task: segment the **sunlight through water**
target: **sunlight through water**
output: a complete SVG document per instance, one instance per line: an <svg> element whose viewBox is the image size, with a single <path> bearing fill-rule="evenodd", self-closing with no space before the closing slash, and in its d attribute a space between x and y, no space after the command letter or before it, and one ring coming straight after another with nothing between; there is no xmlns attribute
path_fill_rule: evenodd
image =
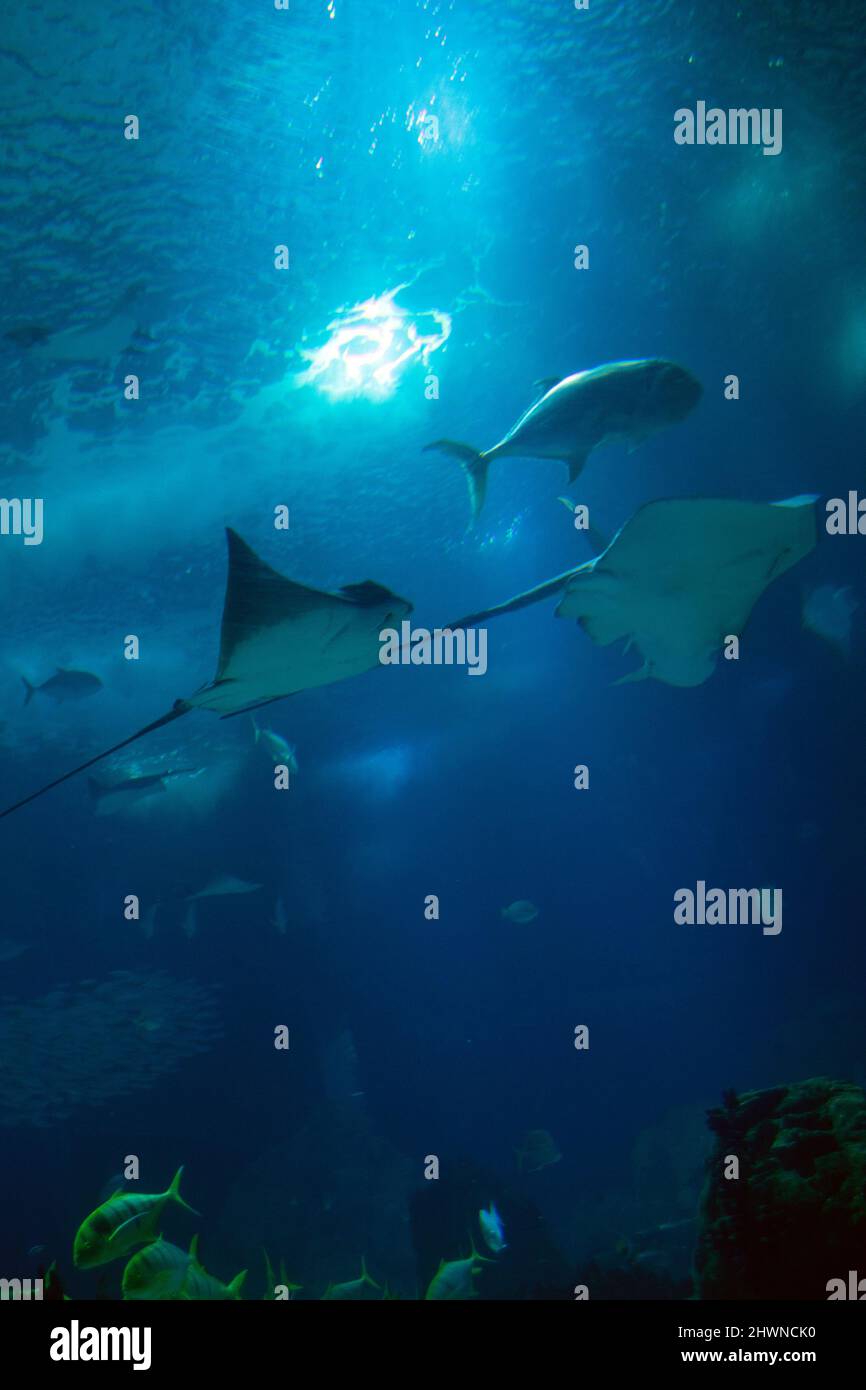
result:
<svg viewBox="0 0 866 1390"><path fill-rule="evenodd" d="M427 367L431 356L451 335L451 316L434 308L414 316L397 303L397 295L407 286L399 285L394 289L368 299L341 313L328 326L328 340L316 350L301 349L309 365L295 380L298 385L310 384L333 399L363 396L372 400L383 400L392 394L402 373L416 359Z"/></svg>

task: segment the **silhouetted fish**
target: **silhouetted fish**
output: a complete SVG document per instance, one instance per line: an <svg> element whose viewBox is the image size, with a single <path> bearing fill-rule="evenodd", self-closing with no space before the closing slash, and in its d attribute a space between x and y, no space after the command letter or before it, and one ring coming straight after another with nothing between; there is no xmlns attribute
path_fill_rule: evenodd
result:
<svg viewBox="0 0 866 1390"><path fill-rule="evenodd" d="M139 796L165 791L165 782L168 778L194 774L200 770L195 768L180 768L157 774L151 774L127 777L112 783L104 783L93 777L87 779L90 793L98 809L102 808L106 802L110 803L115 799L119 802L133 800Z"/></svg>
<svg viewBox="0 0 866 1390"><path fill-rule="evenodd" d="M38 686L33 685L26 677L21 677L26 691L24 702L26 706L36 694L45 695L58 703L84 698L95 693L102 688L102 681L90 672L58 667L55 674Z"/></svg>

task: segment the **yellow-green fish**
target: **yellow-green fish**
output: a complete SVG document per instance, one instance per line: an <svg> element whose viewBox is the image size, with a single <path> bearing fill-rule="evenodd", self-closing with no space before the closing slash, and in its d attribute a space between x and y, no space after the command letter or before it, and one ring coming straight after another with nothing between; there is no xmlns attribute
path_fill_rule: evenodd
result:
<svg viewBox="0 0 866 1390"><path fill-rule="evenodd" d="M293 1293L304 1287L291 1281L287 1277L284 1260L280 1258L280 1279L276 1281L267 1251L263 1250L265 1261L265 1293L263 1297L264 1301L285 1301L291 1298ZM282 1288L286 1290L285 1294L281 1292Z"/></svg>
<svg viewBox="0 0 866 1390"><path fill-rule="evenodd" d="M74 1241L73 1260L77 1268L90 1268L105 1264L129 1254L136 1246L154 1241L159 1235L159 1226L164 1209L171 1200L196 1215L200 1215L182 1199L179 1189L183 1165L177 1171L168 1189L161 1194L139 1194L126 1190L117 1192L89 1215L80 1226Z"/></svg>
<svg viewBox="0 0 866 1390"><path fill-rule="evenodd" d="M361 1274L358 1279L338 1284L329 1284L323 1296L323 1300L337 1301L342 1300L363 1300L366 1296L366 1286L379 1291L380 1286L371 1278L366 1268L365 1259L362 1255L361 1264Z"/></svg>
<svg viewBox="0 0 866 1390"><path fill-rule="evenodd" d="M189 1255L190 1266L179 1297L184 1300L195 1301L217 1301L240 1300L242 1287L248 1271L243 1270L226 1285L206 1271L198 1260L198 1235L192 1239Z"/></svg>
<svg viewBox="0 0 866 1390"><path fill-rule="evenodd" d="M124 1300L164 1300L179 1299L191 1266L192 1254L165 1240L161 1236L132 1256L125 1268L122 1283L122 1292Z"/></svg>
<svg viewBox="0 0 866 1390"><path fill-rule="evenodd" d="M474 1242L470 1241L471 1249L470 1257L447 1262L440 1260L439 1268L430 1283L425 1295L425 1300L444 1301L464 1300L478 1296L471 1280L482 1272L476 1265L494 1262L480 1256L474 1246Z"/></svg>
<svg viewBox="0 0 866 1390"><path fill-rule="evenodd" d="M280 1284L286 1287L290 1294L295 1291L301 1290L304 1286L291 1282L288 1278L284 1261L281 1256L280 1263Z"/></svg>

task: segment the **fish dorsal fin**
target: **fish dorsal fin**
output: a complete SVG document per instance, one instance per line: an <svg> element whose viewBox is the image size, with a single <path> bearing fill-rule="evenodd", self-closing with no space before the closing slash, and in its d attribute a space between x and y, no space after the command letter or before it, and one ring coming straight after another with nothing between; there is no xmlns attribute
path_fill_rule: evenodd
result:
<svg viewBox="0 0 866 1390"><path fill-rule="evenodd" d="M359 606L372 606L379 603L385 603L398 597L386 587L372 580L366 580L361 582L349 584L341 587L340 594Z"/></svg>

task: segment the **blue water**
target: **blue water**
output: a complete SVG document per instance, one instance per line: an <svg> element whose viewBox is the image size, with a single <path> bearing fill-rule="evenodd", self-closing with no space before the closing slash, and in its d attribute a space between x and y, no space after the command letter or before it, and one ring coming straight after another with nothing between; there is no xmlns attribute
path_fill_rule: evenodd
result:
<svg viewBox="0 0 866 1390"><path fill-rule="evenodd" d="M344 2L250 5L27 3L0 20L2 266L0 480L4 496L44 498L44 543L0 536L4 629L0 684L2 802L10 803L157 717L214 676L225 578L224 526L231 525L278 571L323 590L372 578L415 603L414 622L430 627L503 600L592 556L556 496L582 501L607 535L653 498L700 496L764 501L819 493L817 547L761 596L734 661L695 688L613 683L641 662L554 619L551 600L489 623L488 673L430 667L377 670L270 706L260 719L297 747L299 771L279 797L248 721L195 713L117 756L109 771L205 770L126 812L98 816L82 775L3 822L2 1084L3 1272L56 1257L68 1292L118 1297L120 1265L74 1271L72 1236L128 1154L140 1156L142 1190L162 1191L178 1165L201 1220L173 1211L165 1232L183 1246L199 1228L203 1262L223 1279L249 1265L248 1297L263 1296L263 1244L310 1297L368 1267L408 1297L424 1290L431 1251L420 1249L427 1155L437 1155L456 1233L442 1258L468 1254L468 1217L447 1182L461 1162L485 1200L535 1204L562 1259L554 1274L525 1255L521 1289L567 1290L583 1266L651 1227L696 1215L706 1110L720 1095L825 1074L864 1081L861 903L864 652L863 538L826 535L822 500L863 486L866 278L862 244L862 16L854 6L633 4ZM674 359L704 384L699 408L637 449L600 448L575 484L554 460L496 461L480 526L467 533L467 491L457 462L423 447L443 435L489 448L532 401L535 381L638 356ZM390 292L403 315L376 362L392 365L386 393L370 377L298 380L352 307ZM675 145L672 113L697 102L784 110L784 150ZM673 893L702 879L709 885L783 888L785 928L674 926ZM802 625L803 599L821 586L848 587L857 604L847 653ZM22 702L21 675L39 684L58 666L95 671L104 688L79 703ZM131 329L85 362L50 356L52 334L106 328L128 311ZM253 893L201 901L196 935L184 934L185 898L222 872L262 886ZM562 1156L539 1173L520 1172L514 1154L531 1130L548 1130ZM61 984L105 983L116 1008L71 1007ZM688 1278L690 1228L675 1249L649 1259L661 1278ZM151 936L123 915L126 894L160 905ZM519 898L540 909L529 925L500 917ZM412 356L413 332L445 336L445 342ZM575 764L590 765L590 790L573 789ZM590 270L574 269L575 245L590 246ZM140 400L122 398L127 374L140 377ZM140 637L140 660L123 659L127 634ZM590 1026L589 1051L572 1046L577 1025ZM740 377L740 400L724 399L727 374ZM122 138L129 113L140 117L140 139ZM290 508L289 531L272 526L277 505ZM287 1053L272 1045L279 1024L291 1030Z"/></svg>

